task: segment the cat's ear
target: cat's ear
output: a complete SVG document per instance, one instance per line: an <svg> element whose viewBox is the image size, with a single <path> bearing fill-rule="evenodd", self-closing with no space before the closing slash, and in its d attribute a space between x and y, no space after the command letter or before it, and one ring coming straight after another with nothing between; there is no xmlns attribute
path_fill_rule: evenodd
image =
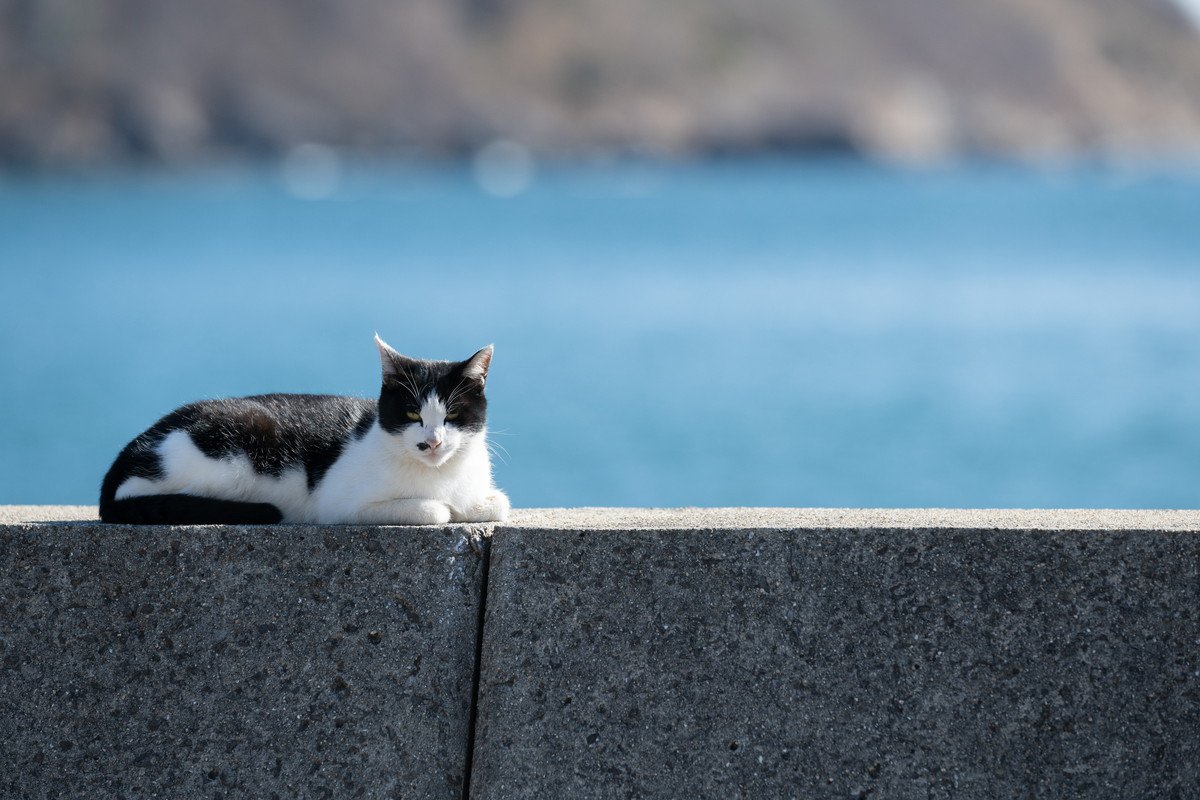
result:
<svg viewBox="0 0 1200 800"><path fill-rule="evenodd" d="M389 345L376 333L374 338L378 350L384 379L399 377L408 371L410 365L415 363L413 359L404 356Z"/></svg>
<svg viewBox="0 0 1200 800"><path fill-rule="evenodd" d="M485 384L495 345L490 344L478 351L463 363L462 372L464 378L478 380L481 384Z"/></svg>

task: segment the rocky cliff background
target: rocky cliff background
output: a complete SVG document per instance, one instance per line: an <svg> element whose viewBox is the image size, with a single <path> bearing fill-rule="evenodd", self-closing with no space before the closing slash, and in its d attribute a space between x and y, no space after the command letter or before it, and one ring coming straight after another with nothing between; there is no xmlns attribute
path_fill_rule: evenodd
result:
<svg viewBox="0 0 1200 800"><path fill-rule="evenodd" d="M0 163L31 166L89 165L123 161L188 162L271 154L308 142L366 154L437 155L469 152L495 139L511 139L539 154L577 157L613 153L681 154L770 150L835 151L910 161L974 154L1038 158L1081 155L1163 157L1200 153L1200 32L1171 0L617 0L0 0Z"/></svg>

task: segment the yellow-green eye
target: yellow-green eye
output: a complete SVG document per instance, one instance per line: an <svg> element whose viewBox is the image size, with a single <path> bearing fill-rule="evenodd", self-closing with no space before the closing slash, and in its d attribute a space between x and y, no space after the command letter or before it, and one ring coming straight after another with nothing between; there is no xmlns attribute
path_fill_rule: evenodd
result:
<svg viewBox="0 0 1200 800"><path fill-rule="evenodd" d="M407 412L407 416L410 420L419 422L421 420L421 416L416 412L410 411Z"/></svg>
<svg viewBox="0 0 1200 800"><path fill-rule="evenodd" d="M459 412L451 413L446 414L445 419L448 420L454 420L459 417Z"/></svg>

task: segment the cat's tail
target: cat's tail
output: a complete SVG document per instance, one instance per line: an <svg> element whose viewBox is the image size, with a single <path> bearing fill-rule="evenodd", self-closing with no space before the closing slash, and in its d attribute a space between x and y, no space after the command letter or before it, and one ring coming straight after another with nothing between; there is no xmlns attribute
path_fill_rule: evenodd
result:
<svg viewBox="0 0 1200 800"><path fill-rule="evenodd" d="M209 524L274 524L282 521L282 513L275 505L267 503L256 503L216 499L184 494L164 494L130 497L118 500L102 496L99 510L101 521L112 523L180 525Z"/></svg>

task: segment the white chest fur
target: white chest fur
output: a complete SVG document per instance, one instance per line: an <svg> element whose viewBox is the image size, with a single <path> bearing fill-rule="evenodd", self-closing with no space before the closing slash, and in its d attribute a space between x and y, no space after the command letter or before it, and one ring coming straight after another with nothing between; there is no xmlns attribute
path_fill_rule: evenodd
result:
<svg viewBox="0 0 1200 800"><path fill-rule="evenodd" d="M469 437L449 460L435 468L413 457L412 451L376 424L360 440L352 440L313 492L313 522L330 522L360 519L364 508L405 499L425 499L437 501L449 507L455 518L463 518L490 493L494 492L485 432Z"/></svg>

